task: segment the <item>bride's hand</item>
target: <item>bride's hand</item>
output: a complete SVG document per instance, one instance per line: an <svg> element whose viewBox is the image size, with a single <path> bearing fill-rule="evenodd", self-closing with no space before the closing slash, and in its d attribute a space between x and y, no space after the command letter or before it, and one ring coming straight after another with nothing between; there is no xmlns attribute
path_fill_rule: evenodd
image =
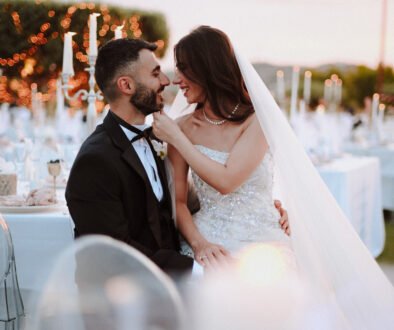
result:
<svg viewBox="0 0 394 330"><path fill-rule="evenodd" d="M230 254L223 246L206 241L199 244L193 248L195 259L199 264L205 267L213 268L217 268L221 265L228 264L232 258L231 258Z"/></svg>
<svg viewBox="0 0 394 330"><path fill-rule="evenodd" d="M183 134L176 122L169 117L163 112L156 112L153 114L154 120L152 126L154 135L161 140L174 145L174 141L179 138L180 135Z"/></svg>

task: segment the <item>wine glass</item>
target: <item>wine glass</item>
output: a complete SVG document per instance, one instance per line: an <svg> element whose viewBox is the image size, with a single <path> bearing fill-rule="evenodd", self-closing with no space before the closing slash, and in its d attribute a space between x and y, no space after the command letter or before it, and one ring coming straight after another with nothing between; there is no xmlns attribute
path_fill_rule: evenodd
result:
<svg viewBox="0 0 394 330"><path fill-rule="evenodd" d="M60 175L61 170L61 166L60 161L59 159L55 160L50 160L47 164L48 171L51 176L53 177L54 191L54 197L55 203L57 202L56 191L56 177Z"/></svg>

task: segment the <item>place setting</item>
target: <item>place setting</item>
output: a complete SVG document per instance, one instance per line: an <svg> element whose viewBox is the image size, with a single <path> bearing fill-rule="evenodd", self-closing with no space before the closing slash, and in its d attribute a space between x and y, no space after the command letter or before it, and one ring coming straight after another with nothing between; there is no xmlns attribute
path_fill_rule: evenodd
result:
<svg viewBox="0 0 394 330"><path fill-rule="evenodd" d="M60 160L51 161L47 163L48 175L48 179L45 179L45 185L37 188L31 189L30 188L29 182L18 180L17 172L12 172L12 164L0 159L0 213L30 213L51 212L60 210L65 207L65 205L61 198L59 199L57 189L65 189L66 180L59 182L58 178L61 173L61 164Z"/></svg>

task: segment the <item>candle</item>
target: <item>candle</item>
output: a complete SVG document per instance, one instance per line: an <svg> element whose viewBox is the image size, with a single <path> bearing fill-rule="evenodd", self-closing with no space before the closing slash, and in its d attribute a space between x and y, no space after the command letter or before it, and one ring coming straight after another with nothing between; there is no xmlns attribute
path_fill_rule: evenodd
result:
<svg viewBox="0 0 394 330"><path fill-rule="evenodd" d="M277 100L280 104L284 102L285 96L285 89L284 78L284 74L282 70L278 70L276 74L277 86L277 94L276 96Z"/></svg>
<svg viewBox="0 0 394 330"><path fill-rule="evenodd" d="M123 38L122 34L122 30L124 26L125 25L120 25L122 26L117 26L114 32L115 39L119 39Z"/></svg>
<svg viewBox="0 0 394 330"><path fill-rule="evenodd" d="M299 112L301 117L305 117L306 111L306 104L304 100L300 100L299 105Z"/></svg>
<svg viewBox="0 0 394 330"><path fill-rule="evenodd" d="M297 100L298 94L299 74L299 67L295 66L294 68L293 66L292 79L291 97L290 116L293 121L297 111Z"/></svg>
<svg viewBox="0 0 394 330"><path fill-rule="evenodd" d="M325 81L324 90L324 101L326 106L328 106L331 100L332 90L332 81L330 79L326 79Z"/></svg>
<svg viewBox="0 0 394 330"><path fill-rule="evenodd" d="M75 32L67 32L64 36L63 60L63 68L62 73L65 74L72 76L74 75L73 62L72 38L72 36L76 34Z"/></svg>
<svg viewBox="0 0 394 330"><path fill-rule="evenodd" d="M373 94L372 104L371 113L371 124L372 128L376 128L377 123L377 119L379 104L379 94L375 93L376 94Z"/></svg>
<svg viewBox="0 0 394 330"><path fill-rule="evenodd" d="M57 81L56 86L56 116L59 118L62 114L64 110L64 96L62 90L62 82L60 77Z"/></svg>
<svg viewBox="0 0 394 330"><path fill-rule="evenodd" d="M89 19L89 56L97 56L97 17L101 15L97 13L92 13L94 14L90 14Z"/></svg>
<svg viewBox="0 0 394 330"><path fill-rule="evenodd" d="M335 102L339 105L341 104L342 94L342 80L340 79L339 78L336 82L334 92L335 98Z"/></svg>
<svg viewBox="0 0 394 330"><path fill-rule="evenodd" d="M382 123L384 118L385 106L384 104L380 104L379 107L379 113L378 115L380 123Z"/></svg>
<svg viewBox="0 0 394 330"><path fill-rule="evenodd" d="M304 75L304 92L303 94L305 105L308 105L310 101L311 93L311 80L312 74L310 71L306 71Z"/></svg>

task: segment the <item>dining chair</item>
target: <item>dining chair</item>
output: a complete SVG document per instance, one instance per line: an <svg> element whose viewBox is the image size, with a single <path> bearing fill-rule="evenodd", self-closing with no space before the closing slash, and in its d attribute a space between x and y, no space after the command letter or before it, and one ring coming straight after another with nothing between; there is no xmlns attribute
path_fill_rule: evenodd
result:
<svg viewBox="0 0 394 330"><path fill-rule="evenodd" d="M124 243L102 235L89 235L78 239L59 256L37 305L38 309L33 317L31 330L105 330L109 329L116 330L144 330L148 329L177 330L185 329L185 313L183 304L177 288L170 278L161 271L155 264L139 251Z"/></svg>
<svg viewBox="0 0 394 330"><path fill-rule="evenodd" d="M0 213L0 324L3 323L5 330L19 330L21 317L24 317L24 307L20 291L18 282L16 265L13 244L11 234L8 226Z"/></svg>

